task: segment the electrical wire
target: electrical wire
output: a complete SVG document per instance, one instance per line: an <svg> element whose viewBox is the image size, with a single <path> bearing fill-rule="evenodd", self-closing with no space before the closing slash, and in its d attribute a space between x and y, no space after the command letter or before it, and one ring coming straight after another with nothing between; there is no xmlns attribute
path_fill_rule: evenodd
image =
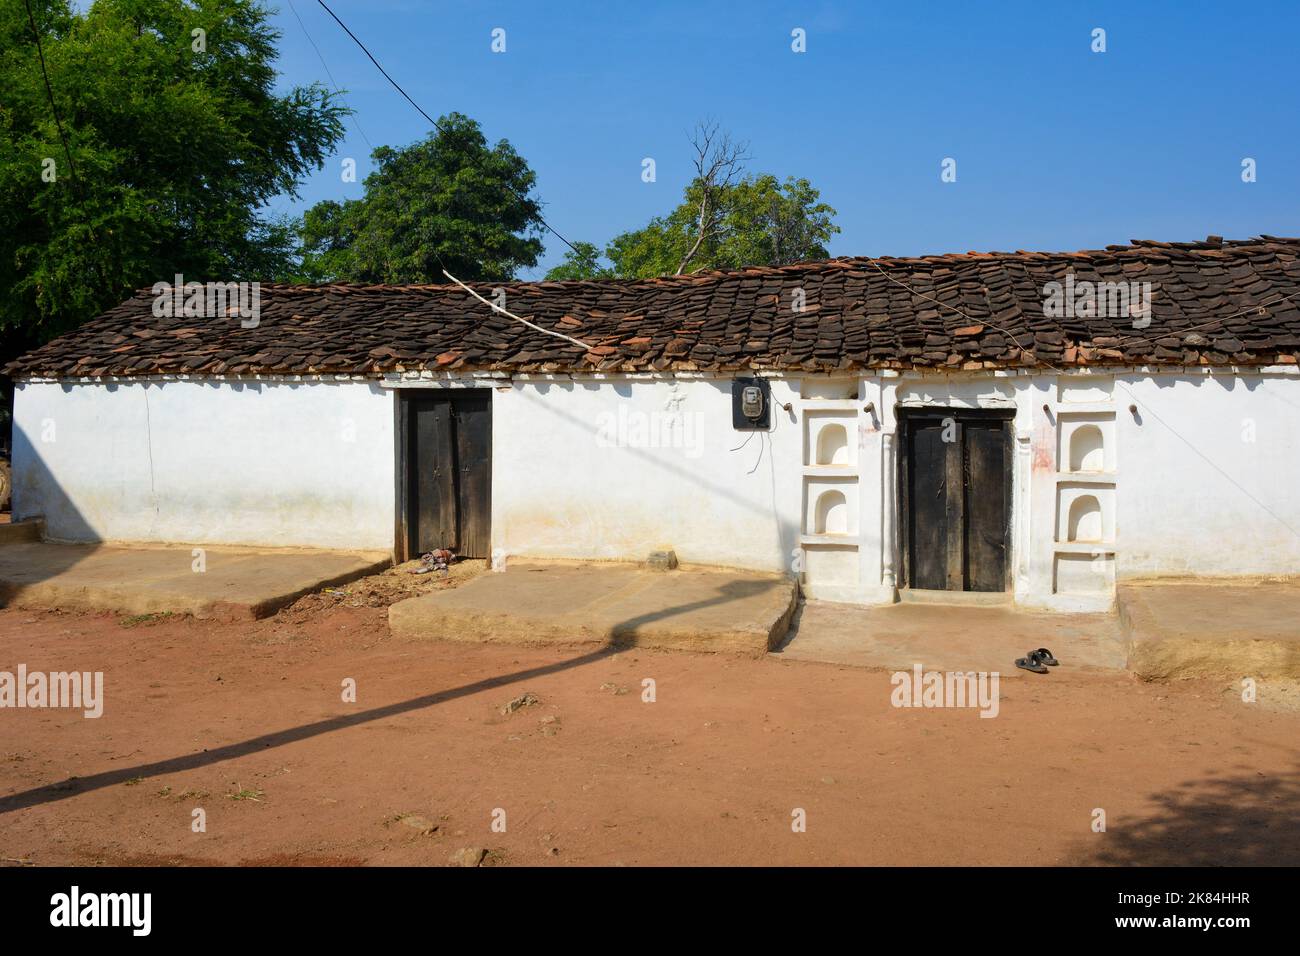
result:
<svg viewBox="0 0 1300 956"><path fill-rule="evenodd" d="M521 323L529 328L561 339L579 346L585 350L590 351L595 347L576 338L539 326L520 317L488 300L444 268L443 273L447 278L494 311Z"/></svg>
<svg viewBox="0 0 1300 956"><path fill-rule="evenodd" d="M412 98L388 73L360 40L323 0L316 0L319 4L339 25L366 55L384 77L420 114L427 121L440 132L446 133L445 129L422 108ZM539 210L537 218L541 224L574 252L580 255L580 251L562 235L541 215Z"/></svg>
<svg viewBox="0 0 1300 956"><path fill-rule="evenodd" d="M335 79L322 53L307 29L292 0L288 0L289 7L308 41L315 51L335 91L347 106L347 101L339 85ZM354 125L369 149L373 153L374 147L360 126L354 111L351 117Z"/></svg>
<svg viewBox="0 0 1300 956"><path fill-rule="evenodd" d="M79 181L76 172L75 165L54 100L39 32L36 25L29 0L23 0L36 45L45 87L51 110L73 177L74 181Z"/></svg>

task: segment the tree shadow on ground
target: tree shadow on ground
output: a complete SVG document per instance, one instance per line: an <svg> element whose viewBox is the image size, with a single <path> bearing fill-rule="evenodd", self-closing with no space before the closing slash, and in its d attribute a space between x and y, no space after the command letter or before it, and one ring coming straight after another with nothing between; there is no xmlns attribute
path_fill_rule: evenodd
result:
<svg viewBox="0 0 1300 956"><path fill-rule="evenodd" d="M638 626L704 607L725 603L753 595L776 586L780 582L772 579L759 581L732 581L718 588L717 596L648 613L618 624L613 628L614 639L608 644L568 659L487 678L467 684L350 714L343 714L170 758L66 779L0 797L0 815L71 798L81 794L134 780L197 769L408 713L439 705L463 697L584 666L616 653L620 646L635 644Z"/></svg>
<svg viewBox="0 0 1300 956"><path fill-rule="evenodd" d="M1144 817L1109 819L1107 833L1095 835L1097 847L1085 853L1076 862L1086 865L1123 866L1230 866L1295 865L1300 859L1300 772L1265 775L1258 771L1241 769L1225 775L1185 782L1173 790L1152 795L1151 799L1160 808Z"/></svg>

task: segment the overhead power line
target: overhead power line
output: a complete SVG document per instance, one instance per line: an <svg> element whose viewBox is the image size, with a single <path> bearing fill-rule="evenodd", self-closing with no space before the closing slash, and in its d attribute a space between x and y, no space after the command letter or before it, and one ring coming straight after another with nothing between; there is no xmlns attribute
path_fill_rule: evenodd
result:
<svg viewBox="0 0 1300 956"><path fill-rule="evenodd" d="M288 0L290 9L308 41L315 51L336 93L347 103L341 88L335 79L322 53L307 29L292 0ZM374 147L360 126L354 111L351 120L369 149L373 152Z"/></svg>
<svg viewBox="0 0 1300 956"><path fill-rule="evenodd" d="M446 133L445 129L422 108L412 98L389 74L364 44L323 0L316 0L319 4L338 24L365 54L384 77L420 114L428 122L440 132ZM542 225L575 253L581 255L579 250L553 227L547 221L539 212L538 219Z"/></svg>
<svg viewBox="0 0 1300 956"><path fill-rule="evenodd" d="M78 181L75 166L54 100L39 32L36 25L29 0L23 0L38 52L44 84L52 113L74 180Z"/></svg>

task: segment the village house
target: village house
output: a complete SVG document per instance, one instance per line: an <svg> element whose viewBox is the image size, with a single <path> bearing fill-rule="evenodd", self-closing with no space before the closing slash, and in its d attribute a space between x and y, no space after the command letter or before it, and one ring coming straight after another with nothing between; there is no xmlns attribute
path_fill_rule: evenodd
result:
<svg viewBox="0 0 1300 956"><path fill-rule="evenodd" d="M976 253L905 258L857 258L653 279L480 284L474 290L550 335L494 310L457 286L260 285L256 321L160 311L152 288L8 366L16 385L13 462L15 519L42 515L50 539L391 550L398 561L440 547L499 563L525 557L637 561L671 548L681 562L796 574L808 596L855 603L893 602L901 590L1006 593L1019 604L1078 609L1109 607L1117 579L1156 575L1289 575L1300 569L1300 239L1138 243L1076 253Z"/></svg>

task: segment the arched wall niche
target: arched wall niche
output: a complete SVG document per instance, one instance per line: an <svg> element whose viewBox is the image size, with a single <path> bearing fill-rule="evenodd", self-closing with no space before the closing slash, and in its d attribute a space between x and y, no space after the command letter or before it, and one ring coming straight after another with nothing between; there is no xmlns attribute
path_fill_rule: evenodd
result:
<svg viewBox="0 0 1300 956"><path fill-rule="evenodd" d="M1088 542L1101 541L1103 537L1103 527L1101 507L1097 498L1092 495L1080 495L1071 503L1068 518L1068 540L1072 542Z"/></svg>
<svg viewBox="0 0 1300 956"><path fill-rule="evenodd" d="M1070 437L1070 451L1069 458L1071 472L1100 472L1105 470L1105 452L1103 432L1096 424L1084 424L1075 429Z"/></svg>
<svg viewBox="0 0 1300 956"><path fill-rule="evenodd" d="M849 454L848 433L844 425L836 422L824 424L818 434L815 463L819 465L849 465Z"/></svg>
<svg viewBox="0 0 1300 956"><path fill-rule="evenodd" d="M815 512L815 534L848 534L848 505L843 493L834 489L823 491L817 500Z"/></svg>

